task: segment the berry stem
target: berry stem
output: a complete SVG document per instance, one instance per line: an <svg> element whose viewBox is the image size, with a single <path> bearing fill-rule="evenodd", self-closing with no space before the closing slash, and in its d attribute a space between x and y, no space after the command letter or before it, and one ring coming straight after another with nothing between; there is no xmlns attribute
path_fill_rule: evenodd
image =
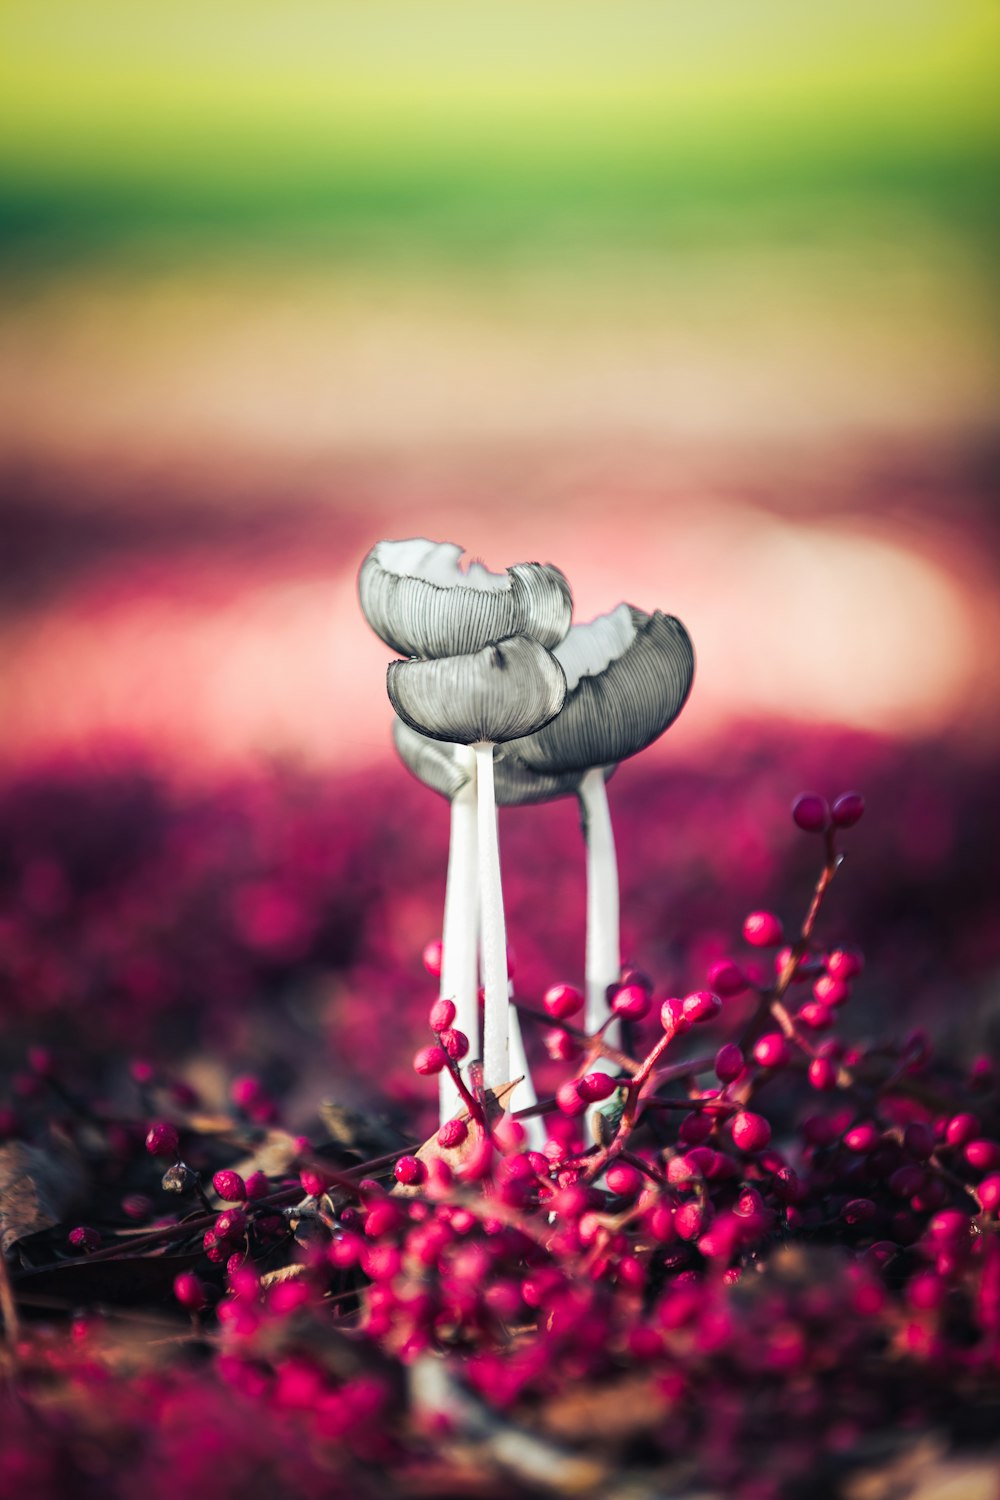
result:
<svg viewBox="0 0 1000 1500"><path fill-rule="evenodd" d="M510 1079L508 1006L509 1002L505 922L499 860L493 766L494 748L492 742L482 741L475 744L477 769L479 897L482 946L482 967L485 993L483 1059L484 1087L496 1090Z"/></svg>
<svg viewBox="0 0 1000 1500"><path fill-rule="evenodd" d="M442 936L442 958L439 993L441 998L452 1000L456 1009L455 1026L469 1038L471 1056L479 1054L478 977L477 950L478 943L477 834L477 790L476 757L463 745L459 752L467 758L469 778L452 799L448 870ZM440 1120L442 1124L456 1112L460 1098L450 1068L440 1073Z"/></svg>

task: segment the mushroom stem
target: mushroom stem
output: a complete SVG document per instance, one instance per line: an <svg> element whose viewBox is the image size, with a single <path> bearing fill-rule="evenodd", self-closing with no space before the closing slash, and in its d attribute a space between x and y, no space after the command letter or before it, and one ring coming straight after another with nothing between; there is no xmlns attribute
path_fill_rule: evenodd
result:
<svg viewBox="0 0 1000 1500"><path fill-rule="evenodd" d="M607 999L608 986L617 982L620 976L619 892L617 859L603 770L598 767L587 771L581 778L579 792L583 830L587 851L587 926L585 972L586 976L586 1031L591 1035L606 1022L611 1014ZM607 1028L603 1037L612 1046L617 1046L620 1026L616 1018Z"/></svg>
<svg viewBox="0 0 1000 1500"><path fill-rule="evenodd" d="M467 1036L470 1044L469 1058L479 1056L478 976L477 801L475 756L464 746L456 750L456 756L467 757L469 778L451 800L449 857L442 937L442 960L439 995L444 999L450 999L456 1007L455 1026ZM442 1124L456 1113L462 1102L451 1071L445 1068L440 1075L440 1115Z"/></svg>
<svg viewBox="0 0 1000 1500"><path fill-rule="evenodd" d="M512 1002L509 1006L509 1040L512 1076L521 1078L506 1104L511 1113L534 1107L538 1102L538 1096L533 1083L524 1045L518 1012ZM521 1122L526 1132L527 1149L542 1152L547 1138L543 1117L536 1115L527 1118ZM513 983L509 987L509 1000L513 1001Z"/></svg>
<svg viewBox="0 0 1000 1500"><path fill-rule="evenodd" d="M524 1044L518 1011L514 1003L514 983L508 972L508 1039L511 1077L520 1079L507 1102L507 1108L511 1113L532 1108L539 1102L533 1082ZM523 1122L529 1149L540 1151L544 1148L547 1137L544 1121L541 1116L531 1116ZM498 864L499 860L499 810L497 816L498 844Z"/></svg>
<svg viewBox="0 0 1000 1500"><path fill-rule="evenodd" d="M505 923L499 860L493 766L493 742L481 741L475 744L477 770L479 895L484 994L484 1038L483 1049L484 1087L496 1090L510 1080L508 1004L508 982Z"/></svg>

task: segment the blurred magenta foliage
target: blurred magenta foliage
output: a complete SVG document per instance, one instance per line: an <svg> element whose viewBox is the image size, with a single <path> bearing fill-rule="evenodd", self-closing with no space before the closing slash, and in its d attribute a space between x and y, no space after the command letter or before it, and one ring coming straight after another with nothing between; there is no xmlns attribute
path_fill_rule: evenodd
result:
<svg viewBox="0 0 1000 1500"><path fill-rule="evenodd" d="M4 1066L16 1072L29 1042L51 1045L71 1069L110 1064L109 1047L175 1067L207 1051L227 1070L262 1069L280 1089L306 1066L321 1067L330 1093L358 1101L430 1106L433 1092L408 1068L434 991L420 953L440 932L448 833L447 808L398 767L333 781L279 766L195 788L154 773L145 762L62 761L11 778L0 792L0 992ZM1000 803L989 767L963 763L932 745L905 749L865 737L796 730L784 738L746 728L693 767L627 766L609 793L620 845L624 958L652 975L659 993L682 993L705 982L711 964L730 955L749 965L770 962L739 936L747 911L766 905L794 933L805 910L819 858L817 839L794 828L790 804L805 781L833 795L849 786L864 786L869 811L848 839L848 862L822 914L821 941L862 945L869 961L851 1008L853 1026L876 1035L885 1023L924 1025L962 1060L996 1042L996 977L1000 963L1000 881L990 855L1000 834ZM584 926L583 850L573 801L503 812L501 841L518 999L537 1009L548 986L582 979ZM543 1086L561 1077L529 1021L529 1044ZM739 1029L754 1002L747 996L726 1001L732 1029Z"/></svg>

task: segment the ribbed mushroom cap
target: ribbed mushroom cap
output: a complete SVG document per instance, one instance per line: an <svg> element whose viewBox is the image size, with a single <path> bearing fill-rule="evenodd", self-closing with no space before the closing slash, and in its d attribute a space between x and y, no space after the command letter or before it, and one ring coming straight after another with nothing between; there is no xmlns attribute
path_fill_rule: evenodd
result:
<svg viewBox="0 0 1000 1500"><path fill-rule="evenodd" d="M432 739L414 730L397 715L393 720L393 740L400 758L413 775L424 784L450 801L470 779L469 768L460 757L466 748L455 743Z"/></svg>
<svg viewBox="0 0 1000 1500"><path fill-rule="evenodd" d="M530 733L549 722L561 710L567 692L564 670L554 655L529 636L514 636L475 652L430 660L414 659L389 663L386 690L397 713L409 727L433 739L468 744L484 741L502 742Z"/></svg>
<svg viewBox="0 0 1000 1500"><path fill-rule="evenodd" d="M533 771L559 775L620 761L648 746L675 720L687 698L694 675L694 650L682 622L659 611L651 615L625 603L610 613L573 628L554 652L566 671L568 690L565 705L557 720L510 746L511 752Z"/></svg>
<svg viewBox="0 0 1000 1500"><path fill-rule="evenodd" d="M473 653L492 643L516 635L529 635L550 649L566 636L572 615L572 597L567 580L559 569L550 564L520 563L497 575L475 561L461 568L462 549L455 544L418 538L377 543L363 560L357 581L361 608L374 632L401 655L434 658Z"/></svg>

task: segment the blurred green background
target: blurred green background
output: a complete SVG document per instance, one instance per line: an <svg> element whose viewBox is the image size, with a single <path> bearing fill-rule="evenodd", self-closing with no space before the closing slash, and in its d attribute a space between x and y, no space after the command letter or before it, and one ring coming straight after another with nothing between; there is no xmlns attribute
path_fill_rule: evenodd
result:
<svg viewBox="0 0 1000 1500"><path fill-rule="evenodd" d="M702 652L691 744L735 715L783 714L909 733L996 735L997 671L974 646L999 620L994 516L1000 7L968 0L864 4L441 3L105 4L8 0L0 12L0 213L2 224L0 491L9 558L0 604L6 760L118 733L195 758L301 752L322 759L386 751L385 708L369 674L382 662L349 603L358 559L378 534L450 535L498 567L524 554L551 557L572 573L584 616L629 597L685 615ZM368 673L333 715L316 686ZM763 596L772 601L756 653L745 627ZM331 617L342 649L331 672Z"/></svg>

